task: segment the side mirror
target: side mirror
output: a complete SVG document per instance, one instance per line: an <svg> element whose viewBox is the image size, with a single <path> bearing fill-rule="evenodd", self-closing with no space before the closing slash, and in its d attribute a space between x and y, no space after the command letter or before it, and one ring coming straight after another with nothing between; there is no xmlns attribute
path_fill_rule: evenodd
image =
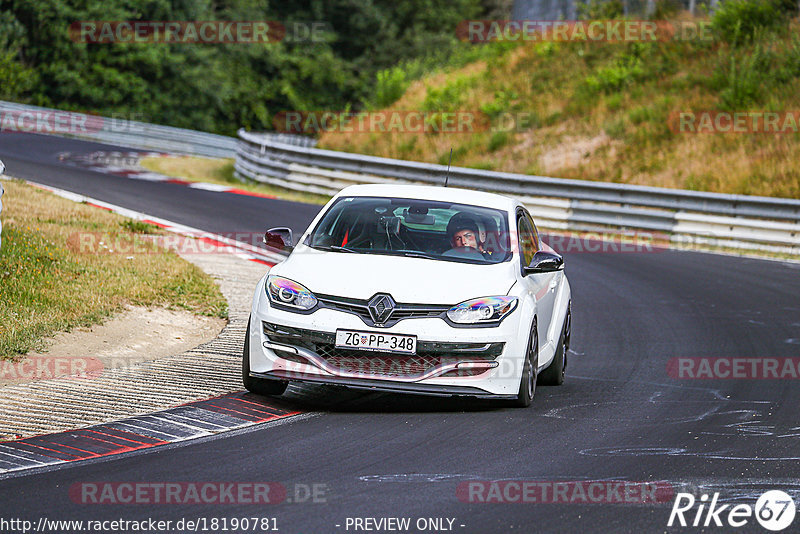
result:
<svg viewBox="0 0 800 534"><path fill-rule="evenodd" d="M564 269L564 264L563 257L559 254L543 251L539 251L535 253L530 265L525 268L525 275L560 271Z"/></svg>
<svg viewBox="0 0 800 534"><path fill-rule="evenodd" d="M263 241L267 247L278 251L279 252L290 252L294 249L293 242L293 234L291 229L287 227L278 227L276 228L272 228L266 231Z"/></svg>

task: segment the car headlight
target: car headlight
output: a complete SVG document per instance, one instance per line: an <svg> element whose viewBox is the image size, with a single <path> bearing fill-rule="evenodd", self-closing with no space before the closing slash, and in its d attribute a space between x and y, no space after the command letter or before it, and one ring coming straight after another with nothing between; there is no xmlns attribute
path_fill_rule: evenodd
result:
<svg viewBox="0 0 800 534"><path fill-rule="evenodd" d="M517 297L499 296L492 297L484 297L463 302L453 307L447 311L447 316L452 322L460 324L473 324L497 322L501 320L515 309L518 301Z"/></svg>
<svg viewBox="0 0 800 534"><path fill-rule="evenodd" d="M274 275L270 275L267 280L266 291L269 298L272 303L304 311L314 308L317 304L317 298L305 287L289 279Z"/></svg>

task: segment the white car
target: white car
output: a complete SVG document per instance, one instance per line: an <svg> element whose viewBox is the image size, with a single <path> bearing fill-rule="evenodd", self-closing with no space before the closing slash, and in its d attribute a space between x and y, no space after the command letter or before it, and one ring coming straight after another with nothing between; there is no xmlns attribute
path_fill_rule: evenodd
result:
<svg viewBox="0 0 800 534"><path fill-rule="evenodd" d="M571 329L570 292L561 257L540 240L531 216L520 201L496 194L451 188L405 185L355 185L341 190L318 214L294 247L289 228L270 229L264 238L268 246L290 252L286 260L272 267L256 286L243 355L243 382L248 391L269 395L282 395L289 381L324 383L374 390L435 395L507 399L519 406L529 406L537 384L559 385L564 380Z"/></svg>

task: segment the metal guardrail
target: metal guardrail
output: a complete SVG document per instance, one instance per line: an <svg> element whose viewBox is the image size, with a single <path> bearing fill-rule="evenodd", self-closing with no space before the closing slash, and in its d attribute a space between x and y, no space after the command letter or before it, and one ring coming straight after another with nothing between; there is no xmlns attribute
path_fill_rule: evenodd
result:
<svg viewBox="0 0 800 534"><path fill-rule="evenodd" d="M0 101L0 130L5 131L19 131L73 137L114 145L163 152L219 158L232 158L236 154L237 138L203 132L130 120L120 117L103 117L95 115L64 111L3 101ZM302 146L313 146L316 142L311 138L276 133L274 140L283 144L296 144Z"/></svg>
<svg viewBox="0 0 800 534"><path fill-rule="evenodd" d="M505 193L518 197L530 207L538 223L545 228L580 231L639 230L669 234L671 240L684 243L690 242L738 248L751 248L800 253L800 200L723 194L495 172L454 167L450 171L449 184L456 187ZM234 174L242 179L258 181L292 189L324 194L334 194L347 185L358 183L404 182L441 185L446 170L445 166L318 149L281 143L269 135L250 133L240 129Z"/></svg>
<svg viewBox="0 0 800 534"><path fill-rule="evenodd" d="M673 241L800 253L800 200L711 193L504 173L454 167L450 171L449 183L457 187L506 193L518 197L530 207L543 228L577 231L640 230L667 233ZM67 136L140 149L212 157L236 157L235 173L239 178L269 183L286 188L331 195L349 184L391 182L442 184L446 166L316 149L314 139L288 134L255 134L240 130L238 139L196 131L116 118L102 117L0 101L0 129Z"/></svg>

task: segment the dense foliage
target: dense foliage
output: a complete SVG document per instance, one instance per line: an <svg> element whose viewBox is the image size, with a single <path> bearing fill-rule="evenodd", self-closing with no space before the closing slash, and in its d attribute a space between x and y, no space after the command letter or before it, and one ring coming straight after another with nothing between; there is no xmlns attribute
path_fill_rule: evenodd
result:
<svg viewBox="0 0 800 534"><path fill-rule="evenodd" d="M374 94L377 80L392 81L391 75L383 72L399 63L414 61L430 64L443 61L469 45L457 41L454 28L464 19L497 15L507 3L497 0L305 0L288 2L271 0L0 0L0 99L102 114L125 114L146 121L230 134L242 126L254 129L269 128L276 112L298 109L343 109L379 100L382 104L396 95ZM70 23L85 21L278 21L291 30L293 22L325 22L323 38L314 42L285 39L278 43L240 44L120 43L107 44L76 42L70 39Z"/></svg>

